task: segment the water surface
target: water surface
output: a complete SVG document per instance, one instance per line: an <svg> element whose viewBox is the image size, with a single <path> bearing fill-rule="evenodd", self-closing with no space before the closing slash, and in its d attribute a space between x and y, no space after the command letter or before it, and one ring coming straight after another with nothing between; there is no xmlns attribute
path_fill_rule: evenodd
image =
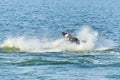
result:
<svg viewBox="0 0 120 80"><path fill-rule="evenodd" d="M119 80L120 78L120 39L120 22L119 24L120 18L120 1L118 0L114 1L114 0L85 0L63 0L59 1L55 0L25 0L1 0L0 5L0 41L1 46L0 51L0 79L5 80L35 80ZM87 43L83 43L82 45L77 45L67 43L61 40L61 32L63 31L67 32L79 38L80 40L83 39L87 40ZM83 36L80 34L84 34Z"/></svg>

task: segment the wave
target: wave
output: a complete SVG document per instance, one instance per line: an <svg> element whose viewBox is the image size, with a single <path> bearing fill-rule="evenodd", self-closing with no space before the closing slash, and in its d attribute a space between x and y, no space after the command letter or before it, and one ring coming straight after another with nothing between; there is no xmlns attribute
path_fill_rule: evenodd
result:
<svg viewBox="0 0 120 80"><path fill-rule="evenodd" d="M112 49L115 45L115 43L113 41L105 39L100 38L98 32L94 30L90 27L89 26L85 26L81 28L78 32L76 36L78 37L81 43L80 44L80 45L69 43L70 42L63 40L65 39L50 40L46 38L45 40L45 38L41 39L35 38L30 38L23 36L13 37L9 37L2 42L4 43L1 43L1 47L0 49L4 51L16 51L31 52L54 52L69 51L76 51L80 52L78 51L91 50L103 50Z"/></svg>

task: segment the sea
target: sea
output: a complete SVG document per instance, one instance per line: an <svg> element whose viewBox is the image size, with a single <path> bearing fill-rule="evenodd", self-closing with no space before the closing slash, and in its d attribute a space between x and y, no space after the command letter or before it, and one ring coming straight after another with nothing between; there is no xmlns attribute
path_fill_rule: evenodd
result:
<svg viewBox="0 0 120 80"><path fill-rule="evenodd" d="M0 80L120 80L120 0L0 0ZM81 41L79 45L70 42L62 38L62 32L68 33L77 38Z"/></svg>

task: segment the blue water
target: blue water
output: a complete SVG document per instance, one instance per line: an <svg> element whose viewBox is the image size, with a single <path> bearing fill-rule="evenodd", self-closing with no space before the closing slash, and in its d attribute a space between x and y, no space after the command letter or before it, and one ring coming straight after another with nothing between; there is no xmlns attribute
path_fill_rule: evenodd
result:
<svg viewBox="0 0 120 80"><path fill-rule="evenodd" d="M120 0L59 0L61 1L55 0L0 0L0 47L0 79L3 80L120 80L120 25L119 21L120 21ZM61 40L61 32L63 31L67 32L77 37L81 40L82 39L86 39L87 43L80 44L80 47L73 44L67 43ZM83 36L79 35L82 34Z"/></svg>

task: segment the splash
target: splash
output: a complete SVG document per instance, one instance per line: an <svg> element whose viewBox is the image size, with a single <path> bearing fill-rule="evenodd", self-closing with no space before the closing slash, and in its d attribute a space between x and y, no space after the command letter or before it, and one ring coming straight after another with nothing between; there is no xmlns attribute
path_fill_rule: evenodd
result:
<svg viewBox="0 0 120 80"><path fill-rule="evenodd" d="M98 38L98 32L94 30L89 26L83 26L79 32L78 32L77 36L79 39L81 43L80 49L87 50L95 49L94 48L94 47Z"/></svg>
<svg viewBox="0 0 120 80"><path fill-rule="evenodd" d="M109 40L110 41L106 40L99 40L99 36L98 32L92 29L91 27L87 26L83 26L78 32L76 36L78 39L79 37L80 43L80 45L74 44L73 42L73 44L67 41L66 41L63 39L52 40L52 41L46 38L41 39L35 38L29 38L24 36L20 37L10 37L5 40L1 45L1 48L5 48L6 50L6 47L9 51L9 49L22 51L29 52L54 52L69 51L76 51L91 50L95 50L108 49L112 47L114 43ZM105 44L113 44L111 45L106 45L105 47Z"/></svg>

